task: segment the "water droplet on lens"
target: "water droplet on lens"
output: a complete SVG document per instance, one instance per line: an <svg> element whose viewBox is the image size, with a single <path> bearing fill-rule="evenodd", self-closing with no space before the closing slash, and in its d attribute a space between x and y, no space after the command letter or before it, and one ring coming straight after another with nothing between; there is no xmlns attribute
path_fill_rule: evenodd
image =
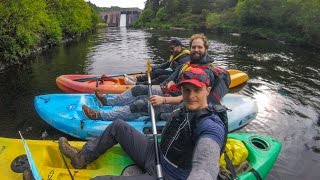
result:
<svg viewBox="0 0 320 180"><path fill-rule="evenodd" d="M44 131L41 136L42 139L45 139L48 135L49 134L45 131Z"/></svg>
<svg viewBox="0 0 320 180"><path fill-rule="evenodd" d="M29 127L25 130L28 132L32 130L32 127Z"/></svg>

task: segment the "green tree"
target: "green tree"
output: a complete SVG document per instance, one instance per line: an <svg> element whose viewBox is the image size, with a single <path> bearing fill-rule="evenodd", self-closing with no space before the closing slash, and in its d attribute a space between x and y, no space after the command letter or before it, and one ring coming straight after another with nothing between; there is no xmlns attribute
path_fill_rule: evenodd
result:
<svg viewBox="0 0 320 180"><path fill-rule="evenodd" d="M56 8L57 15L57 19L59 20L61 28L62 28L64 33L67 37L71 37L77 35L81 35L81 34L89 31L93 25L91 20L91 9L87 4L87 3L82 0L57 0Z"/></svg>
<svg viewBox="0 0 320 180"><path fill-rule="evenodd" d="M309 0L307 1L300 1L301 7L301 11L296 15L298 16L297 20L297 24L302 27L302 32L304 33L304 37L308 43L313 44L316 46L320 46L320 30L319 32L320 26L320 1L318 0Z"/></svg>
<svg viewBox="0 0 320 180"><path fill-rule="evenodd" d="M207 15L206 22L206 26L208 29L212 29L216 28L221 24L220 17L221 15L217 13L210 13Z"/></svg>
<svg viewBox="0 0 320 180"><path fill-rule="evenodd" d="M271 0L240 0L237 6L235 11L240 21L243 25L262 26L264 26L270 24L270 16L266 15L271 12L270 11L271 9L269 1L273 1Z"/></svg>
<svg viewBox="0 0 320 180"><path fill-rule="evenodd" d="M208 10L210 11L214 9L215 2L212 0L191 0L192 13L197 14L201 14L203 10Z"/></svg>
<svg viewBox="0 0 320 180"><path fill-rule="evenodd" d="M159 9L156 15L156 18L159 19L160 22L168 21L170 17L170 16L166 7L163 7Z"/></svg>
<svg viewBox="0 0 320 180"><path fill-rule="evenodd" d="M141 21L145 23L146 22L151 22L154 17L155 19L155 13L152 9L148 8L147 8L143 10L140 16Z"/></svg>
<svg viewBox="0 0 320 180"><path fill-rule="evenodd" d="M1 41L0 49L1 59L7 63L12 64L16 62L18 58L23 56L23 54L26 54L39 43L45 35L45 28L48 21L48 17L45 12L46 4L44 0L36 0L32 1L24 0L13 0L9 1L2 1L0 4L0 15L1 19L0 26L0 43Z"/></svg>
<svg viewBox="0 0 320 180"><path fill-rule="evenodd" d="M159 1L161 0L147 0L145 6L145 10L147 8L151 9L156 12L157 12L160 7L161 2Z"/></svg>
<svg viewBox="0 0 320 180"><path fill-rule="evenodd" d="M70 37L83 34L92 30L98 22L98 16L91 6L82 0L2 0L0 3L0 55L1 63L8 64L20 63L19 59L24 56L28 55L33 50L44 45L48 44L50 45L59 43L63 37Z"/></svg>

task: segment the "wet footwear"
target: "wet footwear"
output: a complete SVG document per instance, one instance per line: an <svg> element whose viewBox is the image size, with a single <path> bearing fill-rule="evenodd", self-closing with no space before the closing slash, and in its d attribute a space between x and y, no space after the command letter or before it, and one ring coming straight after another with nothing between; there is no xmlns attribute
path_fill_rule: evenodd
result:
<svg viewBox="0 0 320 180"><path fill-rule="evenodd" d="M74 168L78 169L82 169L86 167L86 163L83 157L80 155L79 150L78 150L70 145L65 137L60 137L59 140L59 148L63 155L70 159L71 159L71 164Z"/></svg>
<svg viewBox="0 0 320 180"><path fill-rule="evenodd" d="M135 85L137 82L137 78L134 76L129 76L125 74L124 73L124 78L125 76L124 80L127 85Z"/></svg>
<svg viewBox="0 0 320 180"><path fill-rule="evenodd" d="M33 176L30 168L29 168L25 169L25 171L23 173L23 180L34 180L34 177Z"/></svg>
<svg viewBox="0 0 320 180"><path fill-rule="evenodd" d="M92 120L95 120L102 119L99 112L100 111L94 110L85 105L82 105L82 109L86 117Z"/></svg>
<svg viewBox="0 0 320 180"><path fill-rule="evenodd" d="M99 92L99 90L95 90L95 93L94 93L96 97L100 102L103 106L107 106L107 100L106 96Z"/></svg>

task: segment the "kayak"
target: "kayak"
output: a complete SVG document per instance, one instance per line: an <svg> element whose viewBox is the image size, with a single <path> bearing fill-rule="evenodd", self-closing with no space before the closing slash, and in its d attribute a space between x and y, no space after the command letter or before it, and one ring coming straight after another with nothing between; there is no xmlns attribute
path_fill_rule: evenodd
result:
<svg viewBox="0 0 320 180"><path fill-rule="evenodd" d="M122 75L117 75L103 76L103 77L96 75L88 75L72 74L70 75L62 75L56 78L56 83L59 88L64 92L69 93L92 93L96 89L103 93L119 94L135 86L133 85L128 85L125 83L124 76ZM138 77L139 74L134 75Z"/></svg>
<svg viewBox="0 0 320 180"><path fill-rule="evenodd" d="M233 69L228 69L228 71L231 77L231 82L229 86L229 88L234 88L246 82L249 78L247 74L239 70Z"/></svg>
<svg viewBox="0 0 320 180"><path fill-rule="evenodd" d="M118 94L123 92L135 86L133 85L127 85L124 80L124 75L111 75L102 77L98 75L88 75L72 74L70 75L62 75L56 78L56 83L59 88L64 92L69 93L93 93L95 89L98 89L101 93L106 94ZM229 87L233 88L240 85L244 83L248 80L248 75L242 71L233 69L228 70L231 76L231 83ZM129 75L137 76L142 75L142 73L135 74L131 74Z"/></svg>
<svg viewBox="0 0 320 180"><path fill-rule="evenodd" d="M58 141L52 140L26 140L36 166L40 174L43 179L59 180L70 179L89 179L97 176L108 175L138 175L128 172L136 166L132 160L119 145L117 145L110 149L95 161L87 165L87 169L74 169L71 164L69 158L63 158L58 146ZM263 179L266 177L276 161L281 149L281 142L276 139L266 136L261 135L244 133L240 134L236 133L228 134L228 138L236 139L242 141L248 150L249 154L247 160L249 163L249 168L242 173L237 175L240 180L253 180L257 179L253 172L255 172ZM1 161L0 166L0 176L5 180L22 179L22 172L28 165L25 154L24 148L21 139L16 139L4 138L0 137L0 157ZM71 145L79 149L82 147L85 142L75 141L70 141Z"/></svg>
<svg viewBox="0 0 320 180"><path fill-rule="evenodd" d="M35 96L34 103L35 109L41 118L53 127L69 135L82 139L91 139L99 136L112 121L91 120L86 117L82 111L82 105L84 104L93 109L107 111L119 108L119 106L106 106L100 107L100 103L97 99L94 94L48 94L44 95ZM228 94L222 99L222 104L224 105L229 109L227 113L228 117L228 127L229 131L233 131L244 126L254 119L257 114L258 110L256 102L250 98L242 95ZM127 122L140 132L146 134L152 133L152 127L148 116L143 116L136 119L133 119ZM162 120L157 120L157 127L159 131L163 128L166 122ZM111 98L115 96L115 94L108 94L106 98Z"/></svg>

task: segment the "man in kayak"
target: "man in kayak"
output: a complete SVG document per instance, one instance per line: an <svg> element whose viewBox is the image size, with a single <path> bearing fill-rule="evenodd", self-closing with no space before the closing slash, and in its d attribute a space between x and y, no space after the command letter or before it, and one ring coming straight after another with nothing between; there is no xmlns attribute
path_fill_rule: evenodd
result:
<svg viewBox="0 0 320 180"><path fill-rule="evenodd" d="M202 68L190 68L180 74L180 81L177 87L181 89L183 100L183 107L176 109L172 114L170 121L167 122L162 134L159 148L160 154L160 163L162 167L162 174L165 179L217 179L219 168L218 164L221 150L224 146L226 135L226 128L218 115L209 108L207 98L210 92L210 78ZM59 138L59 148L64 155L71 159L71 163L74 168L84 168L90 163L97 159L109 149L118 143L128 154L134 161L138 167L142 169L145 174L128 177L101 176L95 178L108 179L156 179L156 162L154 141L139 132L123 120L118 119L108 126L102 134L96 139L90 140L79 150L71 146L65 137Z"/></svg>
<svg viewBox="0 0 320 180"><path fill-rule="evenodd" d="M166 62L152 67L151 76L152 81L151 84L156 85L158 85L168 78L176 69L178 67L186 62L190 62L190 51L186 49L184 49L180 40L176 38L172 38L169 42L169 46L171 53L171 54L168 61ZM148 85L148 82L147 75L135 77L136 76L129 76L125 75L125 78L126 84L141 84Z"/></svg>
<svg viewBox="0 0 320 180"><path fill-rule="evenodd" d="M169 83L164 87L152 87L152 93L153 95L148 98L148 86L144 85L138 85L127 91L113 98L108 99L103 95L96 92L95 94L101 103L106 106L122 106L115 110L109 111L100 111L94 110L85 105L82 106L83 112L89 119L96 120L115 120L118 118L125 120L129 120L139 118L139 117L148 115L148 102L152 103L155 108L157 119L162 119L167 120L167 115L175 110L182 101L181 91L174 85L178 83L179 74L189 68L195 66L203 68L209 76L211 85L214 86L216 82L215 76L212 71L208 67L208 62L213 61L207 52L208 46L207 38L202 34L195 34L191 36L189 44L191 52L190 57L190 64L184 64L179 67L179 70L175 71L166 81ZM208 99L209 105L220 104L220 99L228 92L229 84L224 87L220 96L216 96L214 92L216 88L212 88Z"/></svg>

